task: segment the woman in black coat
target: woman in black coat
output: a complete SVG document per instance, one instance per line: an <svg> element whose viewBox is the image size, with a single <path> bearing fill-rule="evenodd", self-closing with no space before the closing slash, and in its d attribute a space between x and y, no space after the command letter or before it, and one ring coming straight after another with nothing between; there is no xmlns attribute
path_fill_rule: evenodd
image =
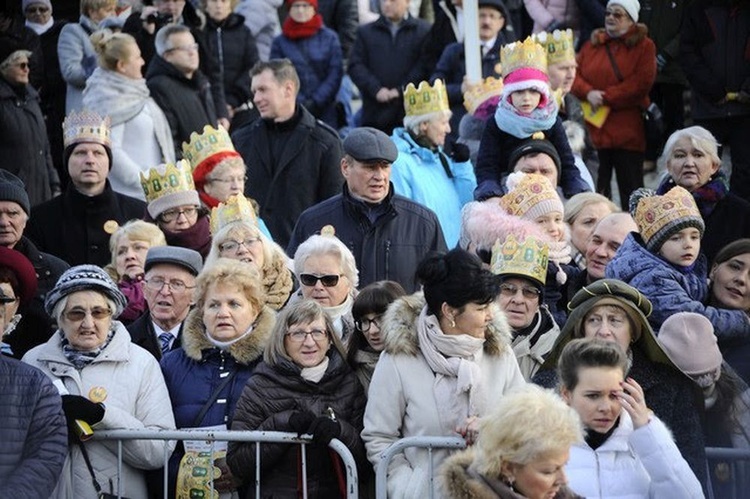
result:
<svg viewBox="0 0 750 499"><path fill-rule="evenodd" d="M262 361L250 378L237 404L231 429L245 431L279 431L313 435L313 443L307 447L307 487L309 499L340 497L346 492L339 487L345 480L343 463L327 446L334 437L347 446L358 463L365 463L364 446L360 437L365 401L365 395L355 375L346 363L344 351L331 322L320 305L312 301L302 301L287 308L278 318ZM299 446L286 444L263 444L261 448L261 484L263 497L296 497L303 481L300 474L301 456ZM247 485L255 480L256 449L253 443L230 443L227 456L227 463L235 477ZM247 497L255 497L253 489Z"/></svg>

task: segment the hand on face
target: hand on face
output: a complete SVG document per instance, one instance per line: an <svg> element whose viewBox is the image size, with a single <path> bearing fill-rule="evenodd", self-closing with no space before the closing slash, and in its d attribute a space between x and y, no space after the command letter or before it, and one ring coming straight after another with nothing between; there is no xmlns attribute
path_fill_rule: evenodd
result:
<svg viewBox="0 0 750 499"><path fill-rule="evenodd" d="M652 412L646 405L644 393L640 385L633 378L628 378L620 383L622 390L618 395L622 408L626 410L631 417L635 430L649 423Z"/></svg>

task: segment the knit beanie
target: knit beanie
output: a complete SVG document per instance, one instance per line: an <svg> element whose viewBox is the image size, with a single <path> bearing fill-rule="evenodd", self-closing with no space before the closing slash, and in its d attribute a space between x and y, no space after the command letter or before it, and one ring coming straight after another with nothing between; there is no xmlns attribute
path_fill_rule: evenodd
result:
<svg viewBox="0 0 750 499"><path fill-rule="evenodd" d="M680 370L692 378L699 378L709 375L714 375L721 367L723 360L711 322L705 317L697 313L681 312L673 315L666 319L662 325L658 335L658 341L674 363Z"/></svg>
<svg viewBox="0 0 750 499"><path fill-rule="evenodd" d="M52 4L50 0L22 0L22 10L25 11L28 6L36 4L41 4L47 7L51 10L52 10Z"/></svg>
<svg viewBox="0 0 750 499"><path fill-rule="evenodd" d="M113 319L118 317L127 304L127 300L116 284L103 269L95 265L83 264L71 268L64 272L57 282L55 286L47 295L45 302L45 310L51 317L55 307L62 299L71 294L80 291L98 291L114 302L115 306L113 313Z"/></svg>
<svg viewBox="0 0 750 499"><path fill-rule="evenodd" d="M640 4L638 0L611 0L607 3L607 7L613 5L617 5L621 7L626 11L633 21L637 23L639 19Z"/></svg>
<svg viewBox="0 0 750 499"><path fill-rule="evenodd" d="M702 238L705 229L705 225L699 210L692 195L685 189L679 186L676 186L660 197L654 190L643 188L639 188L631 194L629 201L630 211L635 220L647 249L653 253L658 252L664 243L674 234L686 228L693 227L699 230Z"/></svg>
<svg viewBox="0 0 750 499"><path fill-rule="evenodd" d="M30 201L28 195L25 190L25 186L22 180L7 170L0 169L0 200L5 201L17 202L28 216L30 213Z"/></svg>
<svg viewBox="0 0 750 499"><path fill-rule="evenodd" d="M524 141L512 151L509 157L508 165L510 169L513 169L520 158L533 153L543 153L551 157L556 166L558 174L561 172L561 160L556 148L549 140L531 138Z"/></svg>
<svg viewBox="0 0 750 499"><path fill-rule="evenodd" d="M506 183L508 192L500 201L500 205L510 214L528 220L533 220L554 211L564 213L563 203L555 189L547 178L538 174L528 174L521 172L514 172L509 175Z"/></svg>
<svg viewBox="0 0 750 499"><path fill-rule="evenodd" d="M314 8L317 13L318 9L318 0L286 0L286 7L290 9L292 5L296 2L300 2L301 1L311 4Z"/></svg>

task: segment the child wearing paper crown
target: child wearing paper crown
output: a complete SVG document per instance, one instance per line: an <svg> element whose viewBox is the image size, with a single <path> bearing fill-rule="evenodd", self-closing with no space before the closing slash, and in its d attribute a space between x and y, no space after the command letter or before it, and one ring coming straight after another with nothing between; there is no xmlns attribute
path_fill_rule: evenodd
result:
<svg viewBox="0 0 750 499"><path fill-rule="evenodd" d="M662 196L649 189L639 188L630 196L630 208L641 234L630 232L605 270L606 277L621 280L636 288L653 303L653 311L648 319L656 331L668 317L679 312L693 312L702 314L710 320L716 330L729 337L747 336L750 332L750 320L744 311L722 309L703 305L708 298L707 269L707 259L699 250L705 226L692 194L678 185Z"/></svg>
<svg viewBox="0 0 750 499"><path fill-rule="evenodd" d="M558 116L558 109L549 85L545 49L529 37L522 43L515 43L504 46L501 50L501 61L504 79L502 92L493 119L488 120L481 140L475 171L478 185L474 197L481 200L502 196L507 191L503 188L501 179L511 168L509 161L510 154L522 142L530 138L546 138L554 145L561 159L559 182L565 196L570 197L578 193L590 190L580 175L561 120Z"/></svg>

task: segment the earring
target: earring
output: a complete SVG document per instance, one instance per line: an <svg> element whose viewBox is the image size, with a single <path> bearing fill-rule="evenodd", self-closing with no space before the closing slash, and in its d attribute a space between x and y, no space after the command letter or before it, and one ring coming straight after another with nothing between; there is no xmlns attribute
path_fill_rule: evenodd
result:
<svg viewBox="0 0 750 499"><path fill-rule="evenodd" d="M451 328L455 328L456 327L455 318L452 316L451 315L450 322L451 320L450 324Z"/></svg>

